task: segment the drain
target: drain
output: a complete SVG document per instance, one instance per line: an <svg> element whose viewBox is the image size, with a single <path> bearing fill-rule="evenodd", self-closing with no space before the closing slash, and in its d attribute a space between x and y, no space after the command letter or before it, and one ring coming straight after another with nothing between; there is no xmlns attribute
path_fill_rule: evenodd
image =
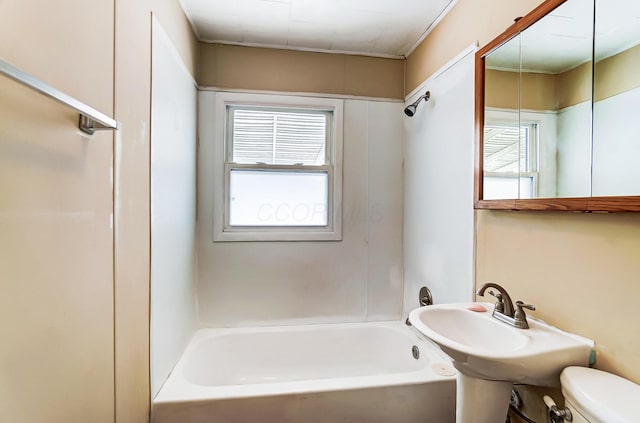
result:
<svg viewBox="0 0 640 423"><path fill-rule="evenodd" d="M412 355L414 359L418 360L420 356L420 352L418 346L414 345L412 347Z"/></svg>

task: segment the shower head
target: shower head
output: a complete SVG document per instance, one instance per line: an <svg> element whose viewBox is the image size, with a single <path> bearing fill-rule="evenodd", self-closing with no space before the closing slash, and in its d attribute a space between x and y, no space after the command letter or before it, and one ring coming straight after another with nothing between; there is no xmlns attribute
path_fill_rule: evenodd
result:
<svg viewBox="0 0 640 423"><path fill-rule="evenodd" d="M427 91L424 95L420 96L415 102L408 106L404 109L404 113L409 117L413 117L415 113L418 105L422 100L428 101L430 98L430 91Z"/></svg>
<svg viewBox="0 0 640 423"><path fill-rule="evenodd" d="M412 105L407 106L404 111L405 114L410 117L414 116L414 115L416 111L416 104L412 104Z"/></svg>

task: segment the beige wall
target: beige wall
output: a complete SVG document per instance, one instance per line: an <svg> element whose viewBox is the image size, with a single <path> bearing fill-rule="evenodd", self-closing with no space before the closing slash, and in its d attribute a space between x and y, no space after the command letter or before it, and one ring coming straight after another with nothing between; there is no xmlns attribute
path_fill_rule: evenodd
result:
<svg viewBox="0 0 640 423"><path fill-rule="evenodd" d="M636 46L599 62L596 64L595 77L595 91L594 95L596 101L602 100L621 93L640 87L640 72L637 71L640 66L640 44Z"/></svg>
<svg viewBox="0 0 640 423"><path fill-rule="evenodd" d="M114 420L113 285L113 238L110 223L113 202L110 174L112 159L112 132L99 132L89 139L78 131L76 113L0 75L0 265L0 422L40 422L61 423L87 421L108 423ZM2 3L0 17L0 57L107 114L113 115L113 1L68 0L61 2L8 0Z"/></svg>
<svg viewBox="0 0 640 423"><path fill-rule="evenodd" d="M559 110L588 100L591 96L591 64L587 63L569 71L559 74L522 73L492 70L486 70L485 75L485 106L490 107L512 109L519 109L519 88L522 87L521 108L528 110Z"/></svg>
<svg viewBox="0 0 640 423"><path fill-rule="evenodd" d="M592 95L592 62L587 62L575 68L558 75L558 93L560 109L575 105L591 99Z"/></svg>
<svg viewBox="0 0 640 423"><path fill-rule="evenodd" d="M243 89L290 92L305 92L400 99L404 99L404 60L337 54L330 54L289 50L261 48L205 43L200 43L200 61L198 71L198 81L201 86L231 89Z"/></svg>
<svg viewBox="0 0 640 423"><path fill-rule="evenodd" d="M593 95L596 102L625 92L640 87L640 72L635 71L640 65L640 44L613 56L607 58L596 63L594 78L594 90ZM559 100L561 109L589 100L592 96L592 63L588 62L559 75Z"/></svg>
<svg viewBox="0 0 640 423"><path fill-rule="evenodd" d="M511 109L518 109L521 101L521 108L528 110L538 110L543 111L558 110L558 81L556 75L533 73L522 73L491 70L487 70L485 74L485 105L489 107ZM521 98L519 101L519 86L522 88Z"/></svg>
<svg viewBox="0 0 640 423"><path fill-rule="evenodd" d="M184 13L180 4L179 0L147 0L152 6L147 6L147 11L152 10L154 14L161 24L163 28L171 38L173 43L192 76L196 76L199 59L199 44L195 35L192 30L191 25Z"/></svg>
<svg viewBox="0 0 640 423"><path fill-rule="evenodd" d="M2 4L0 18L0 57L120 121L122 128L117 132L99 132L88 139L78 131L76 113L0 76L0 292L0 331L3 337L0 352L0 420L10 422L147 422L149 407L149 164L151 13L154 9L175 43L188 68L194 73L198 46L177 0L147 1L66 0L62 2L8 0Z"/></svg>

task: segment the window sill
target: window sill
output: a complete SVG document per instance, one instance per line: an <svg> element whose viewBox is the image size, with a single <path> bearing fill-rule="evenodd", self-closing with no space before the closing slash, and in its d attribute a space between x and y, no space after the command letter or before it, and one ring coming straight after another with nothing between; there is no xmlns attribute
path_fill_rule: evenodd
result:
<svg viewBox="0 0 640 423"><path fill-rule="evenodd" d="M342 241L342 235L341 231L334 230L334 231L310 229L300 229L293 231L288 231L269 229L263 230L243 230L221 231L214 231L213 242L260 242L271 241L276 242L280 241L284 242L295 241Z"/></svg>

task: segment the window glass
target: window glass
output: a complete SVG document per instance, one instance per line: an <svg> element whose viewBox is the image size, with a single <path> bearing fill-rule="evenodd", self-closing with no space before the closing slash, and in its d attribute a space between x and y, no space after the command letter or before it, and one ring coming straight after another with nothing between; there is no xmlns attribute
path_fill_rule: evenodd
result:
<svg viewBox="0 0 640 423"><path fill-rule="evenodd" d="M326 172L304 172L237 170L231 170L230 179L229 224L233 226L326 226L328 222L328 176Z"/></svg>

